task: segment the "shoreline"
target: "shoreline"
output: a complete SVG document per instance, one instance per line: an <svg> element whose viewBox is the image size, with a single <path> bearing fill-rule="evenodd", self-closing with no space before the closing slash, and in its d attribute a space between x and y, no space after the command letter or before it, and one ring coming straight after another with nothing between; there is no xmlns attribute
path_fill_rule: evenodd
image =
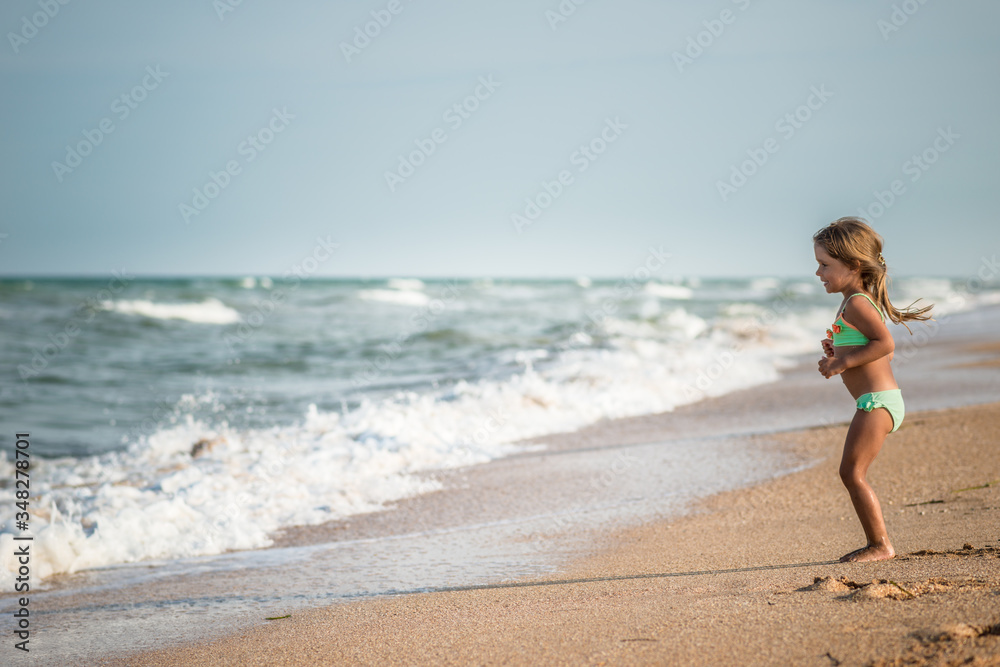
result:
<svg viewBox="0 0 1000 667"><path fill-rule="evenodd" d="M607 550L575 561L548 585L497 586L381 597L307 611L218 640L131 655L107 656L115 664L393 664L399 662L446 664L556 663L821 664L826 654L842 664L890 664L906 659L980 658L979 664L1000 664L1000 614L995 601L1000 592L1000 453L993 435L1000 430L1000 403L914 413L889 440L870 471L898 554L892 561L840 564L832 560L856 547L864 537L835 469L847 427L844 423L761 437L808 457L821 457L818 465L748 488L720 493L699 502L689 516L621 529L606 536ZM950 435L956 446L939 446Z"/></svg>
<svg viewBox="0 0 1000 667"><path fill-rule="evenodd" d="M274 625L264 619L292 613L295 619L336 603L337 607L377 602L392 593L482 582L504 582L577 576L583 564L614 547L620 536L642 524L673 525L709 511L706 498L730 492L716 473L695 480L691 472L716 471L726 463L743 475L735 483L738 493L809 472L808 466L823 458L794 440L802 434L845 426L854 410L840 382L818 382L812 357L803 357L776 382L705 399L670 412L597 422L576 432L551 434L521 442L545 447L472 467L428 473L444 482L444 490L403 500L382 511L317 526L287 529L273 548L181 562L144 563L78 574L37 595L43 632L39 636L41 664L60 664L61 654L109 660L110 646L127 645L134 651L180 651ZM944 327L904 359L897 372L910 412L901 432L927 408L969 405L989 410L984 401L1000 401L1000 379L990 366L1000 355L1000 345L991 336L1000 308L989 316L979 312L960 329ZM744 567L746 559L714 565L695 558L683 566L690 570ZM107 618L101 638L88 631L94 614ZM829 554L794 561L815 563L841 555ZM670 480L683 480L684 494L668 487ZM614 467L622 455L639 463ZM343 574L354 575L354 587L343 585ZM590 487L601 476L600 496ZM659 573L679 570L681 561Z"/></svg>

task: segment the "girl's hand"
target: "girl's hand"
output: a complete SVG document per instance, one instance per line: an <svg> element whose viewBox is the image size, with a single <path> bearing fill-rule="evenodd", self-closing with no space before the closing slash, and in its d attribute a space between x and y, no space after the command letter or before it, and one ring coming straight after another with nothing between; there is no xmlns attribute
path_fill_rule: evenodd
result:
<svg viewBox="0 0 1000 667"><path fill-rule="evenodd" d="M821 342L826 357L833 357L834 353L832 341L829 339L823 339Z"/></svg>
<svg viewBox="0 0 1000 667"><path fill-rule="evenodd" d="M820 373L827 379L841 373L848 368L843 360L832 357L827 357L820 360L818 364Z"/></svg>

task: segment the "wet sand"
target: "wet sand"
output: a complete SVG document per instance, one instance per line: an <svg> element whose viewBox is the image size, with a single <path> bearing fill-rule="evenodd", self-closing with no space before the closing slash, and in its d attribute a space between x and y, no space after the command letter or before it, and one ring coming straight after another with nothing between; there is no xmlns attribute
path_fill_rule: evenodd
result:
<svg viewBox="0 0 1000 667"><path fill-rule="evenodd" d="M1000 403L910 414L901 429L890 437L869 474L881 501L898 558L880 563L844 564L830 562L862 544L864 536L836 472L846 424L754 436L819 464L751 488L721 493L699 503L688 517L620 530L609 536L601 553L579 560L557 576L535 581L543 585L496 587L384 597L297 613L220 640L130 656L119 663L134 665L505 664L755 664L850 665L955 664L1000 665Z"/></svg>

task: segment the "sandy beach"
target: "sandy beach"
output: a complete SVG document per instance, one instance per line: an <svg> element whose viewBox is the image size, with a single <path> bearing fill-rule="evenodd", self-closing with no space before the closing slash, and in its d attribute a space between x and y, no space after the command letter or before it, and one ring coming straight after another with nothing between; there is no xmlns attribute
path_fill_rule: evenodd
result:
<svg viewBox="0 0 1000 667"><path fill-rule="evenodd" d="M892 561L860 565L829 562L862 544L863 534L836 473L845 424L765 436L774 444L820 464L752 488L718 494L701 503L690 517L622 530L608 539L611 547L536 585L439 592L375 599L299 613L218 641L135 655L119 661L128 665L509 664L800 664L807 665L1000 664L1000 459L996 437L1000 429L1000 403L912 414L887 443L869 475L880 496L898 556Z"/></svg>

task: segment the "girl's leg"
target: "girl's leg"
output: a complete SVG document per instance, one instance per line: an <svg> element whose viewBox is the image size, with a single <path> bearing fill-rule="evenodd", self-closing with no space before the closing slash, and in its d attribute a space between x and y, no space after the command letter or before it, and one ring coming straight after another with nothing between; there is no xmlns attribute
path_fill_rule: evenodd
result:
<svg viewBox="0 0 1000 667"><path fill-rule="evenodd" d="M868 468L879 452L887 434L892 430L893 420L885 408L877 408L869 412L858 409L848 432L840 468L840 476L848 491L867 538L867 546L841 557L841 561L867 561L889 559L896 555L888 537L879 501L866 479Z"/></svg>

